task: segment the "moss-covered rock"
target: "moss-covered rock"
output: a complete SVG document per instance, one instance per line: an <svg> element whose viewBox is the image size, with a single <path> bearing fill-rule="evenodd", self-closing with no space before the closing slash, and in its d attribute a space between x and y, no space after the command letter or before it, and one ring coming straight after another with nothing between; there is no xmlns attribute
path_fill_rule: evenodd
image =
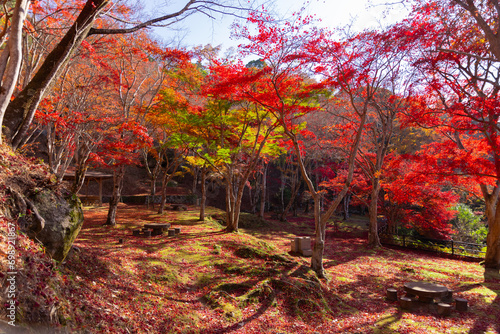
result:
<svg viewBox="0 0 500 334"><path fill-rule="evenodd" d="M77 196L65 197L47 189L37 193L32 200L32 202L39 212L40 216L44 218L45 223L41 231L28 230L27 233L31 238L38 240L44 245L48 254L57 261L62 261L67 255L83 224L83 213L81 207L81 203Z"/></svg>

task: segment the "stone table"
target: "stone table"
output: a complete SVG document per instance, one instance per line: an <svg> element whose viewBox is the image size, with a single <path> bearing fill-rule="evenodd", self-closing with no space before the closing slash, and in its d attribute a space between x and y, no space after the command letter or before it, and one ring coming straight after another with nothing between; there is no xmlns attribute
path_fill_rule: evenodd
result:
<svg viewBox="0 0 500 334"><path fill-rule="evenodd" d="M144 228L153 230L152 231L152 235L158 235L162 234L164 230L168 229L170 226L170 224L168 223L147 223L149 224L144 224Z"/></svg>
<svg viewBox="0 0 500 334"><path fill-rule="evenodd" d="M434 299L442 299L448 297L451 291L446 287L442 285L434 283L428 282L418 281L416 282L408 282L404 284L404 289L409 297L414 296L418 296L418 300L424 302L430 303L434 301Z"/></svg>

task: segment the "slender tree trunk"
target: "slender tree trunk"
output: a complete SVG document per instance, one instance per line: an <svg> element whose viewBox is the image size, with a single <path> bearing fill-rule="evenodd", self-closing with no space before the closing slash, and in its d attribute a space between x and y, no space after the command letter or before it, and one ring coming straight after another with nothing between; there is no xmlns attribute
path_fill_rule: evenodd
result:
<svg viewBox="0 0 500 334"><path fill-rule="evenodd" d="M228 190L227 195L227 200L226 204L227 212L227 223L226 232L238 232L238 227L242 200L246 182L248 180L249 172L247 174L243 176L238 176L239 180L234 180L234 178L227 178L226 181L226 186ZM232 182L227 182L229 179Z"/></svg>
<svg viewBox="0 0 500 334"><path fill-rule="evenodd" d="M163 214L166 203L168 184L173 178L182 161L182 156L183 152L176 152L172 162L167 161L167 165L164 170L164 173L162 181L162 195L158 212L159 214ZM171 170L170 175L167 171Z"/></svg>
<svg viewBox="0 0 500 334"><path fill-rule="evenodd" d="M78 148L77 153L75 156L76 163L75 178L71 189L72 193L77 194L80 190L84 183L87 169L88 167L88 159L92 150L87 144L81 144Z"/></svg>
<svg viewBox="0 0 500 334"><path fill-rule="evenodd" d="M150 175L150 182L151 180L150 190L151 202L153 210L154 210L155 204L156 187L157 175ZM149 200L148 203L148 210L149 208Z"/></svg>
<svg viewBox="0 0 500 334"><path fill-rule="evenodd" d="M6 112L18 80L19 75L22 62L22 30L29 6L30 1L26 0L17 0L13 12L8 42L0 57L0 78L1 82L0 99L0 126L2 126ZM0 134L0 143L2 143L2 137Z"/></svg>
<svg viewBox="0 0 500 334"><path fill-rule="evenodd" d="M344 198L343 200L344 214L344 220L348 220L350 218L349 209L350 205L351 195L349 192Z"/></svg>
<svg viewBox="0 0 500 334"><path fill-rule="evenodd" d="M248 195L250 207L251 209L249 210L253 213L255 213L256 209L256 202L254 198L253 199L252 186L248 187Z"/></svg>
<svg viewBox="0 0 500 334"><path fill-rule="evenodd" d="M230 179L226 179L226 232L238 232L238 220L235 214L234 210L236 201L235 199L233 186L233 182L232 178L228 178Z"/></svg>
<svg viewBox="0 0 500 334"><path fill-rule="evenodd" d="M298 169L296 170L295 170L292 176L291 189L291 195L288 203L281 215L280 217L280 221L286 221L286 218L290 210L294 204L295 203L299 188L300 188L300 183L298 179L299 177L299 173Z"/></svg>
<svg viewBox="0 0 500 334"><path fill-rule="evenodd" d="M167 193L167 186L170 181L173 177L173 173L169 174L168 171L169 170L165 170L162 181L162 194L160 204L160 206L158 210L158 214L162 214L166 205Z"/></svg>
<svg viewBox="0 0 500 334"><path fill-rule="evenodd" d="M325 229L322 228L323 222L321 220L320 195L318 194L314 196L314 216L316 224L315 235L315 240L313 246L313 252L311 262L311 268L317 273L318 277L324 277L323 259L325 240Z"/></svg>
<svg viewBox="0 0 500 334"><path fill-rule="evenodd" d="M378 200L380 189L380 184L378 179L375 179L373 183L372 188L371 196L369 206L369 221L368 244L369 247L381 247L381 245L378 233L378 223L377 219L378 213Z"/></svg>
<svg viewBox="0 0 500 334"><path fill-rule="evenodd" d="M75 179L72 185L71 190L72 193L77 194L80 190L84 183L87 167L79 164L76 169L75 172Z"/></svg>
<svg viewBox="0 0 500 334"><path fill-rule="evenodd" d="M260 205L260 209L258 215L259 217L263 218L264 216L266 200L267 176L268 165L269 164L265 163L264 168L262 179L261 188Z"/></svg>
<svg viewBox="0 0 500 334"><path fill-rule="evenodd" d="M123 187L123 181L125 173L125 166L119 166L117 170L114 171L113 178L113 192L112 196L110 200L108 213L107 218L105 225L116 226L116 214Z"/></svg>
<svg viewBox="0 0 500 334"><path fill-rule="evenodd" d="M206 198L206 179L207 169L202 167L201 172L201 190L200 209L200 215L199 220L204 222L205 218L205 214Z"/></svg>
<svg viewBox="0 0 500 334"><path fill-rule="evenodd" d="M194 194L196 194L198 181L198 175L200 171L200 168L199 168L195 166L192 167L193 171L193 175L192 192ZM203 169L202 167L201 169Z"/></svg>

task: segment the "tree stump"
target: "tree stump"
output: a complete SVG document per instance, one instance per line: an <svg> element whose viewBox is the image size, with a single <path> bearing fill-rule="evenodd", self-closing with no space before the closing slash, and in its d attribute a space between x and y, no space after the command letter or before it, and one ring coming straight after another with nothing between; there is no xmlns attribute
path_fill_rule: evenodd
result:
<svg viewBox="0 0 500 334"><path fill-rule="evenodd" d="M447 316L451 314L452 307L450 304L444 303L438 303L437 306L438 310L438 314L443 316Z"/></svg>
<svg viewBox="0 0 500 334"><path fill-rule="evenodd" d="M180 234L181 230L181 228L174 228L175 234L175 235Z"/></svg>
<svg viewBox="0 0 500 334"><path fill-rule="evenodd" d="M123 238L119 238L118 241L119 244L123 244L124 240Z"/></svg>
<svg viewBox="0 0 500 334"><path fill-rule="evenodd" d="M168 232L168 236L175 236L175 230L173 229L169 229Z"/></svg>
<svg viewBox="0 0 500 334"><path fill-rule="evenodd" d="M386 294L387 300L392 301L397 301L397 290L395 288L391 287L386 290Z"/></svg>
<svg viewBox="0 0 500 334"><path fill-rule="evenodd" d="M455 301L456 310L461 311L467 311L468 309L468 302L466 299L460 298L456 298Z"/></svg>
<svg viewBox="0 0 500 334"><path fill-rule="evenodd" d="M140 236L141 232L141 230L137 229L132 231L133 232L133 236Z"/></svg>
<svg viewBox="0 0 500 334"><path fill-rule="evenodd" d="M413 306L414 301L411 298L404 296L399 299L399 302L402 309L411 310Z"/></svg>

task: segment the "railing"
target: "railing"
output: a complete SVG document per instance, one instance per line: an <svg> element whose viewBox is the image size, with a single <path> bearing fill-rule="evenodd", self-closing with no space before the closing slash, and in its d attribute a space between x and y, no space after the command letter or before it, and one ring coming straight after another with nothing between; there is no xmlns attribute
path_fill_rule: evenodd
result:
<svg viewBox="0 0 500 334"><path fill-rule="evenodd" d="M379 235L381 243L391 245L401 246L406 248L410 248L443 253L475 258L484 258L486 245L449 240L441 240L410 236L406 235L399 235L387 233L381 233Z"/></svg>

